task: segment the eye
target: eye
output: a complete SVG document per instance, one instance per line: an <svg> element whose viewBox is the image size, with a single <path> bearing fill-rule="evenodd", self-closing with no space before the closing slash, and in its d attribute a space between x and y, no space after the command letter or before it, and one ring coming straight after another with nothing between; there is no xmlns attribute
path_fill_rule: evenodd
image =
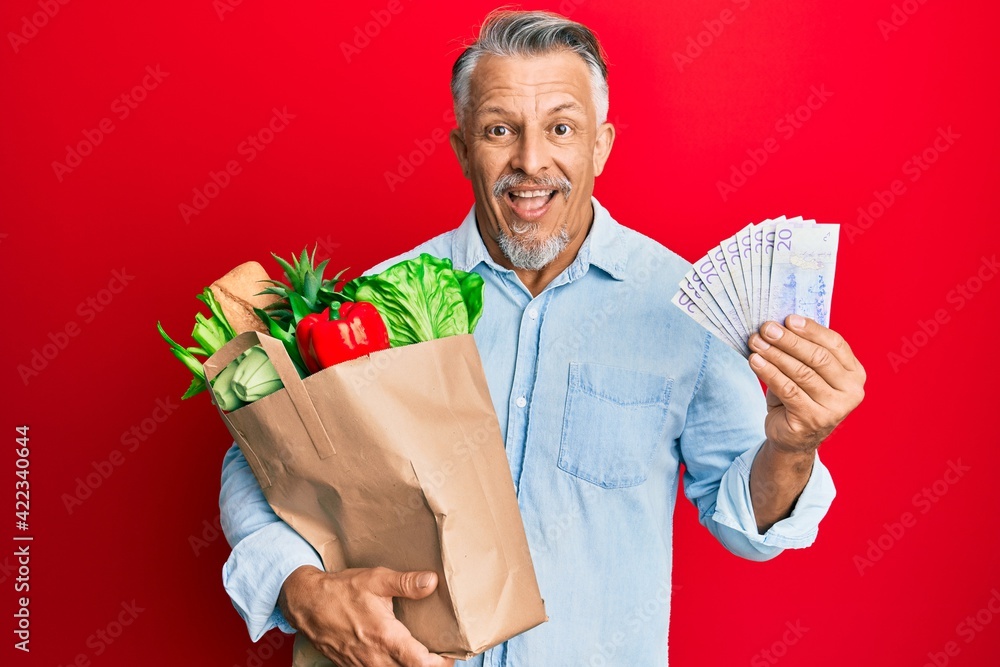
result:
<svg viewBox="0 0 1000 667"><path fill-rule="evenodd" d="M493 126L487 129L488 135L495 137L503 137L508 136L509 132L507 127L499 125L497 126Z"/></svg>
<svg viewBox="0 0 1000 667"><path fill-rule="evenodd" d="M571 129L568 125L564 123L560 123L553 127L553 132L558 136L565 136L570 133Z"/></svg>

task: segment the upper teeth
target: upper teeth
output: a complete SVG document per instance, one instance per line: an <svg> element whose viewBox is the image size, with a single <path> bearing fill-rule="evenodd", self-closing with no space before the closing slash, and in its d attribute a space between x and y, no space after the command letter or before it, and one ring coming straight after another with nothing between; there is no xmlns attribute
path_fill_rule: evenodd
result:
<svg viewBox="0 0 1000 667"><path fill-rule="evenodd" d="M549 196L553 192L550 190L537 190L533 191L512 192L511 195L518 197L545 197Z"/></svg>

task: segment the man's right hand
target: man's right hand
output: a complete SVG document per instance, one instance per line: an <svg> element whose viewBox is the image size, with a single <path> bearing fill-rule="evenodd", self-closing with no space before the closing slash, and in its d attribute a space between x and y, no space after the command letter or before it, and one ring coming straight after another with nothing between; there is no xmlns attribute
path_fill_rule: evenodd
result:
<svg viewBox="0 0 1000 667"><path fill-rule="evenodd" d="M452 667L455 661L429 652L393 615L392 597L420 599L432 594L437 584L437 575L433 572L399 572L385 568L349 569L330 574L312 566L306 565L298 568L285 580L277 603L291 626L311 640L315 647L340 667Z"/></svg>

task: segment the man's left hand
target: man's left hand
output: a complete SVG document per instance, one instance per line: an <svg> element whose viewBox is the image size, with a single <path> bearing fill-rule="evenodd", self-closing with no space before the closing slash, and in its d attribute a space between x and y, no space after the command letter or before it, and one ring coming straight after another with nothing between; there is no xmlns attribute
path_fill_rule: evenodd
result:
<svg viewBox="0 0 1000 667"><path fill-rule="evenodd" d="M788 453L812 453L834 428L860 403L864 396L865 371L842 336L810 319L791 314L782 326L776 322L767 322L750 338L749 345L753 353L750 358L751 369L767 386L768 413L765 422L765 431L770 444Z"/></svg>

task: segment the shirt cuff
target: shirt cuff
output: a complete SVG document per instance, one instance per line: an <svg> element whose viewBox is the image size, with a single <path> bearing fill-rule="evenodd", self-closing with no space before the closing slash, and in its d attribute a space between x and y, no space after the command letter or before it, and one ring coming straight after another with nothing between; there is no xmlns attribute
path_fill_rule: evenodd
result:
<svg viewBox="0 0 1000 667"><path fill-rule="evenodd" d="M260 529L240 541L233 549L223 568L223 584L235 607L246 623L252 640L256 642L269 630L276 627L288 634L295 632L277 607L277 600L283 584L289 575L302 565L312 565L322 570L323 566L319 555L285 522L274 522Z"/></svg>
<svg viewBox="0 0 1000 667"><path fill-rule="evenodd" d="M813 544L817 535L819 523L827 512L835 496L835 488L829 471L821 462L817 451L810 478L796 502L790 516L777 522L763 535L758 532L750 491L750 473L752 464L759 449L763 446L763 442L738 457L722 478L713 520L737 531L747 538L752 545L762 551L772 548L804 548Z"/></svg>

